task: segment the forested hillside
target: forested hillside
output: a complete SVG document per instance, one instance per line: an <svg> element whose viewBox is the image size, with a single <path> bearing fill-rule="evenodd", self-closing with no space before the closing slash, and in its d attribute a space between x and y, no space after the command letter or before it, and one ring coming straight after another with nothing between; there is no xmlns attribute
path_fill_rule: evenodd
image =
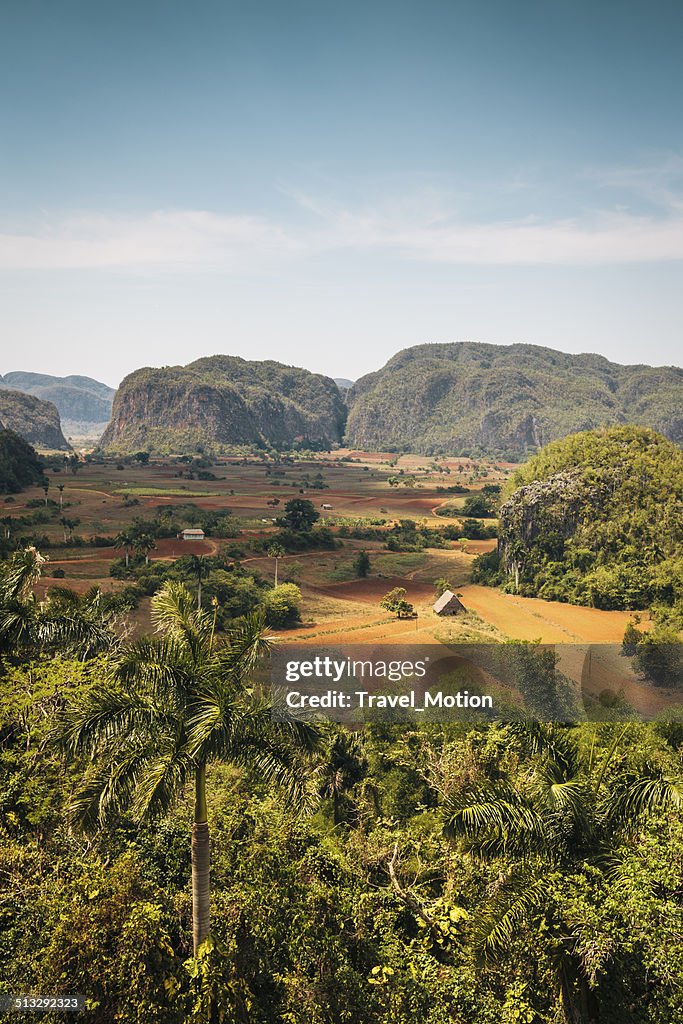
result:
<svg viewBox="0 0 683 1024"><path fill-rule="evenodd" d="M343 401L335 383L329 378L272 361L257 362L229 356L214 356L198 360L185 367L148 368L139 370L125 378L116 394L111 421L102 438L102 446L113 451L134 451L140 448L160 452L218 451L227 446L330 448L340 443L345 417Z"/></svg>
<svg viewBox="0 0 683 1024"><path fill-rule="evenodd" d="M413 451L429 454L494 454L518 459L567 434L604 425L628 423L652 427L678 443L683 442L683 420L680 397L683 386L683 370L675 367L620 366L598 355L572 355L537 346L519 344L507 346L470 343L420 345L399 352L381 369L358 380L348 394L347 436L349 444L366 449Z"/></svg>
<svg viewBox="0 0 683 1024"><path fill-rule="evenodd" d="M43 468L40 460L32 446L17 434L10 430L0 428L0 493L9 495L31 485L40 484L43 479Z"/></svg>

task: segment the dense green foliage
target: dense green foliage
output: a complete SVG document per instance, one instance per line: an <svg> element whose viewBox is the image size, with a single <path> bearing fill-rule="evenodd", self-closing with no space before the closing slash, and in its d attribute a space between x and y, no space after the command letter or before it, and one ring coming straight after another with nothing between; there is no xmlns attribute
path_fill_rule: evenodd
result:
<svg viewBox="0 0 683 1024"><path fill-rule="evenodd" d="M15 432L35 447L47 449L66 450L70 447L62 433L59 414L55 405L51 402L14 390L0 388L0 429L5 428Z"/></svg>
<svg viewBox="0 0 683 1024"><path fill-rule="evenodd" d="M294 583L282 583L264 593L260 606L263 611L267 625L276 628L288 628L300 621L302 597L299 589Z"/></svg>
<svg viewBox="0 0 683 1024"><path fill-rule="evenodd" d="M32 446L12 430L0 429L0 493L5 494L15 493L26 487L41 483L43 475L43 467Z"/></svg>
<svg viewBox="0 0 683 1024"><path fill-rule="evenodd" d="M366 449L471 455L494 454L518 458L570 433L609 424L628 422L652 427L676 441L683 441L683 421L679 412L683 370L674 367L620 366L597 355L571 355L540 347L520 344L504 346L468 343L419 345L399 352L382 369L359 379L348 394L347 436L349 444Z"/></svg>
<svg viewBox="0 0 683 1024"><path fill-rule="evenodd" d="M164 453L218 451L234 445L280 448L328 448L340 442L344 427L345 407L337 387L330 378L272 361L247 361L238 357L218 355L198 360L184 367L146 368L138 370L124 379L115 397L111 421L102 438L102 446L118 452L131 452L141 449Z"/></svg>
<svg viewBox="0 0 683 1024"><path fill-rule="evenodd" d="M311 817L287 811L257 771L215 763L208 773L208 809L213 838L212 939L192 957L188 833L192 818L192 792L149 824L110 808L108 825L86 842L68 821L68 802L87 765L51 741L54 721L101 690L107 663L55 660L3 666L0 704L0 976L11 991L79 991L89 1000L83 1020L99 1024L182 1024L229 1021L245 1024L491 1024L571 1020L573 1024L667 1024L683 1015L682 901L683 820L676 804L681 781L680 730L647 726L588 725L532 731L520 726L373 727L353 736L335 729L320 754L319 807Z"/></svg>
<svg viewBox="0 0 683 1024"><path fill-rule="evenodd" d="M297 532L308 533L320 517L312 502L307 499L293 498L285 504L283 516L278 518L277 523L282 529Z"/></svg>
<svg viewBox="0 0 683 1024"><path fill-rule="evenodd" d="M609 609L678 606L683 598L683 454L677 446L649 429L631 427L617 427L577 434L553 443L517 471L510 484L511 492L500 508L499 564L494 556L484 556L475 568L475 579L501 582L518 593Z"/></svg>

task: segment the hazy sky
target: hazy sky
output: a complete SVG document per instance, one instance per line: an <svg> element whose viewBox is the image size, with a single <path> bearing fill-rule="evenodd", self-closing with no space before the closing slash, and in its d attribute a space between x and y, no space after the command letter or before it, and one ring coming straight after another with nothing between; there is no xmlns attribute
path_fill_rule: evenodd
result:
<svg viewBox="0 0 683 1024"><path fill-rule="evenodd" d="M527 0L303 1L4 0L0 7L0 291L3 341L0 373L16 369L89 374L113 384L137 366L182 363L216 352L282 360L336 376L356 377L377 367L402 347L429 341L530 342L572 351L596 351L620 362L680 363L683 316L683 60L683 5L677 0Z"/></svg>

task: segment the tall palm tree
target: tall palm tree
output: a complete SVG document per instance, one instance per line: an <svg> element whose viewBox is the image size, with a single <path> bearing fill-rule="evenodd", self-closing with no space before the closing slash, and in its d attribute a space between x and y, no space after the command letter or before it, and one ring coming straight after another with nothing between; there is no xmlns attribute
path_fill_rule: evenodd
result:
<svg viewBox="0 0 683 1024"><path fill-rule="evenodd" d="M63 527L64 539L65 544L72 540L74 528L79 524L79 520L70 519L63 516L60 519L60 523Z"/></svg>
<svg viewBox="0 0 683 1024"><path fill-rule="evenodd" d="M196 576L197 582L197 605L201 610L202 604L202 582L209 574L211 570L211 565L204 555L190 555L190 568L192 573Z"/></svg>
<svg viewBox="0 0 683 1024"><path fill-rule="evenodd" d="M158 635L129 644L116 663L112 681L86 696L67 716L64 739L72 751L88 753L97 767L74 802L74 812L86 826L105 822L109 813L126 807L140 820L166 814L188 782L194 785L194 820L191 836L193 915L193 944L195 953L208 935L210 922L210 849L207 804L207 766L216 759L255 769L263 780L280 786L291 801L300 806L310 800L308 756L318 743L315 727L283 713L275 723L272 702L254 697L250 687L253 671L271 646L261 618L253 615L240 621L224 637L215 633L216 616L198 608L189 590L182 583L168 582L152 600L152 614Z"/></svg>
<svg viewBox="0 0 683 1024"><path fill-rule="evenodd" d="M144 533L136 536L134 543L135 550L144 555L145 563L149 565L149 553L156 548L156 541L150 534Z"/></svg>
<svg viewBox="0 0 683 1024"><path fill-rule="evenodd" d="M133 532L129 530L121 530L114 539L115 547L124 552L125 564L127 569L129 566L129 556L134 544Z"/></svg>
<svg viewBox="0 0 683 1024"><path fill-rule="evenodd" d="M650 817L669 808L683 806L683 787L679 781L666 777L655 765L637 774L620 776L607 770L625 730L618 736L598 766L594 751L586 758L567 729L557 724L510 725L531 752L526 771L468 790L446 804L444 831L447 836L461 841L470 854L482 860L507 862L506 882L478 924L475 939L483 961L499 960L509 949L520 927L527 923L552 938L560 1002L570 1024L583 1024L597 1020L594 999L580 956L574 952L577 942L576 926L565 921L560 899L552 893L558 872L567 880L594 879L596 870L608 878L618 867L624 848L637 841L637 827Z"/></svg>
<svg viewBox="0 0 683 1024"><path fill-rule="evenodd" d="M274 585L276 588L278 585L278 565L279 559L285 555L285 549L281 544L274 542L267 548L267 554L275 560Z"/></svg>

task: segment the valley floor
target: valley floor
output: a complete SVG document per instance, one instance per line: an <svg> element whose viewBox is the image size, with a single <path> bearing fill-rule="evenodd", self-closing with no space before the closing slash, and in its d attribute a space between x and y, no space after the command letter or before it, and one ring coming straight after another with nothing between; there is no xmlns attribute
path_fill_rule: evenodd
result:
<svg viewBox="0 0 683 1024"><path fill-rule="evenodd" d="M37 592L41 595L58 581L82 593L95 583L108 592L125 585L111 578L108 570L121 553L113 547L94 547L88 542L95 536L111 537L140 517L148 519L168 505L230 511L235 537L208 536L204 541L187 542L174 538L159 539L149 559L169 562L188 554L214 556L229 543L242 546L241 565L272 579L274 559L253 549L253 543L276 532L274 520L289 499L303 494L320 509L321 520L337 534L345 527L357 531L370 523L390 523L409 518L437 528L454 521L435 512L447 501L452 508L462 507L464 496L443 489L456 484L477 495L485 484L501 484L512 467L458 459L430 463L425 457L342 451L275 465L261 458L224 460L213 466L208 481L190 477L186 467L172 460L154 461L146 465L84 464L76 476L63 472L52 477L50 516L41 530L49 539L48 562ZM335 644L498 642L510 639L562 645L619 644L632 613L600 610L511 595L469 582L473 558L495 547L496 540L450 541L445 548L392 553L377 536L367 540L344 537L339 549L291 554L280 559L280 581L293 580L303 595L302 624L279 635L282 643ZM436 579L445 578L467 608L465 614L442 619L433 612ZM380 607L381 598L394 587L403 587L418 617L400 620ZM82 546L65 545L53 495L60 483L64 517L75 519ZM21 516L41 506L42 491L23 493L11 506L11 516ZM372 566L368 578L356 578L352 564L360 549L369 554ZM149 599L143 599L134 617L137 633L150 628ZM625 683L638 705L644 702L634 677ZM323 490L309 486L316 475L324 481ZM388 483L401 477L410 479L409 486Z"/></svg>

